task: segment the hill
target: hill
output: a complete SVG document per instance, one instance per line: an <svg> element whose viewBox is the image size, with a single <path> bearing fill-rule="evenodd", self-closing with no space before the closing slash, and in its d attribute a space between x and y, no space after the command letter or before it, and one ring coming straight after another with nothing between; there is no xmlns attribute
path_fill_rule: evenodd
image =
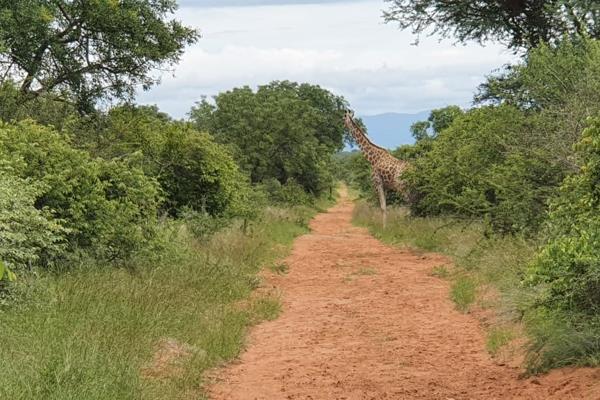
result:
<svg viewBox="0 0 600 400"><path fill-rule="evenodd" d="M361 117L368 130L368 134L374 143L383 147L393 149L403 144L413 144L414 140L410 132L410 126L415 122L425 120L429 117L429 111L425 111L414 114L402 113L387 113Z"/></svg>

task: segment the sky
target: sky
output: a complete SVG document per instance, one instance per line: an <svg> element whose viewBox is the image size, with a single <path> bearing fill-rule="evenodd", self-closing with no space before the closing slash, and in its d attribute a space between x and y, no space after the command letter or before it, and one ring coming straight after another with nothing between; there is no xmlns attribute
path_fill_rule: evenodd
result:
<svg viewBox="0 0 600 400"><path fill-rule="evenodd" d="M389 112L412 113L452 104L468 107L478 85L494 70L516 58L499 45L456 45L449 39L441 41L436 37L422 37L418 46L414 45L416 37L407 31L401 31L391 24L384 24L381 13L388 5L382 0L180 0L176 18L200 30L202 37L197 43L187 49L181 61L173 70L163 74L161 84L147 92L140 93L138 99L140 103L155 104L176 118L184 117L194 103L204 96L211 96L235 87L247 85L254 87L275 80L289 80L317 84L346 98L358 115L372 115Z"/></svg>

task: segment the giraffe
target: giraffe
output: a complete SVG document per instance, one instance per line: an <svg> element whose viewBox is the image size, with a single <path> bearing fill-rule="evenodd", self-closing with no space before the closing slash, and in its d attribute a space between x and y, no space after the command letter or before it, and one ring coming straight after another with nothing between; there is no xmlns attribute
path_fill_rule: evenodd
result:
<svg viewBox="0 0 600 400"><path fill-rule="evenodd" d="M378 195L380 206L382 212L383 226L385 229L387 216L386 195L386 189L394 191L402 195L406 198L406 191L405 182L401 179L401 175L408 169L410 163L398 159L391 155L387 150L372 143L363 130L354 120L352 111L347 110L344 119L345 126L354 138L364 155L371 165L371 176L373 183Z"/></svg>

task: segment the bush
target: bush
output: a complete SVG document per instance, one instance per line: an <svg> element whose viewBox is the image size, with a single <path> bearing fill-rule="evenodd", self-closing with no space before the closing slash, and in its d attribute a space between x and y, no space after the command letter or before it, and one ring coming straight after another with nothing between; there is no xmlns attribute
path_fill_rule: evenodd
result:
<svg viewBox="0 0 600 400"><path fill-rule="evenodd" d="M511 106L476 108L459 117L433 141L431 149L413 162L414 168L406 175L412 192L412 211L417 215L437 215L446 214L470 218L476 217L488 220L494 229L501 232L535 231L544 217L548 198L552 196L565 173L564 168L556 163L551 152L542 147L543 139L535 134L536 125L527 114Z"/></svg>
<svg viewBox="0 0 600 400"><path fill-rule="evenodd" d="M270 179L263 183L262 188L267 194L269 201L274 204L287 205L312 205L314 202L314 198L304 191L303 187L296 182L295 180L291 179L286 183L282 185L277 179Z"/></svg>
<svg viewBox="0 0 600 400"><path fill-rule="evenodd" d="M172 215L176 215L186 207L215 216L237 213L250 189L246 178L240 171L229 152L225 147L214 142L209 134L197 132L190 124L170 120L167 115L161 113L154 107L144 107L125 106L112 109L108 114L89 121L78 128L77 139L78 143L96 155L108 160L116 158L133 158L146 174L155 178L159 181L166 197L164 208Z"/></svg>
<svg viewBox="0 0 600 400"><path fill-rule="evenodd" d="M552 309L559 309L577 314L596 315L600 309L600 143L600 118L594 118L590 123L577 147L583 161L580 173L566 178L560 189L560 195L552 204L549 216L548 231L549 240L529 269L528 284L540 287L541 294L538 300L539 304Z"/></svg>
<svg viewBox="0 0 600 400"><path fill-rule="evenodd" d="M548 240L528 267L525 283L535 295L527 311L530 322L534 354L530 361L532 369L542 369L569 364L597 365L600 359L600 321L598 317L600 303L600 118L593 118L576 147L583 164L578 174L566 178L560 189L560 196L552 202L546 233Z"/></svg>
<svg viewBox="0 0 600 400"><path fill-rule="evenodd" d="M45 263L49 260L55 258L63 253L65 245L63 236L67 231L61 226L60 221L55 220L47 209L39 210L34 207L35 200L42 192L42 185L34 184L30 181L14 177L7 173L0 171L0 263L4 262L9 269L17 272L22 269L40 263ZM3 279L4 272L0 276L0 281Z"/></svg>
<svg viewBox="0 0 600 400"><path fill-rule="evenodd" d="M16 176L38 185L34 203L36 209L52 215L64 229L61 234L68 246L67 251L72 252L81 249L101 258L113 260L123 260L149 243L153 238L160 198L158 185L153 179L146 177L140 169L121 161L94 160L86 152L74 149L66 138L50 129L26 121L15 125L0 125L0 158L10 165Z"/></svg>
<svg viewBox="0 0 600 400"><path fill-rule="evenodd" d="M227 226L231 221L227 219L212 216L205 212L199 212L189 208L183 208L180 214L186 225L187 229L193 234L195 238L202 239L207 239L215 233Z"/></svg>

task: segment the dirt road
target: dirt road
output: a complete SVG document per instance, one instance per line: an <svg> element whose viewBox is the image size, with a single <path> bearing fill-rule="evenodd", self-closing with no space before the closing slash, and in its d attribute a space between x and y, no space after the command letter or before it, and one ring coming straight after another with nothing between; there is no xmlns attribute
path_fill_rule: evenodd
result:
<svg viewBox="0 0 600 400"><path fill-rule="evenodd" d="M585 369L556 371L546 376L524 380L518 378L520 371L495 364L484 349L484 334L474 317L457 312L448 297L448 283L430 275L431 268L444 262L442 256L421 255L387 246L375 239L366 230L351 226L352 203L344 195L340 202L328 212L317 216L311 223L312 233L299 238L287 260L289 274L273 277L269 282L282 290L283 312L278 319L260 325L251 331L247 349L237 361L218 374L209 392L213 400L344 399L348 400L379 399L528 399L600 399L600 370Z"/></svg>

